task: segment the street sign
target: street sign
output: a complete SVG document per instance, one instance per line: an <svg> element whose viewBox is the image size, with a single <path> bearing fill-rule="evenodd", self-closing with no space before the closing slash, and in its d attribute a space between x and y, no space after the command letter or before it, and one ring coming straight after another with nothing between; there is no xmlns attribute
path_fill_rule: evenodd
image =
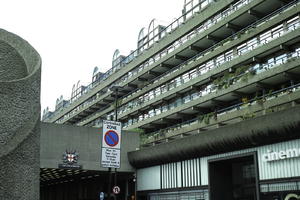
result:
<svg viewBox="0 0 300 200"><path fill-rule="evenodd" d="M121 140L121 123L119 122L113 121L103 120L103 132L101 160L101 163L102 167L113 168L120 168L120 164Z"/></svg>
<svg viewBox="0 0 300 200"><path fill-rule="evenodd" d="M119 122L113 121L103 120L103 134L102 147L120 149L121 137L121 123Z"/></svg>
<svg viewBox="0 0 300 200"><path fill-rule="evenodd" d="M116 186L114 186L113 189L113 193L115 194L119 194L120 192L120 187Z"/></svg>
<svg viewBox="0 0 300 200"><path fill-rule="evenodd" d="M119 137L117 133L115 131L111 130L110 130L106 132L104 136L104 140L107 145L111 147L113 147L117 145L118 145L119 141Z"/></svg>
<svg viewBox="0 0 300 200"><path fill-rule="evenodd" d="M113 168L120 168L120 149L104 148L102 148L102 162L101 160L102 167Z"/></svg>

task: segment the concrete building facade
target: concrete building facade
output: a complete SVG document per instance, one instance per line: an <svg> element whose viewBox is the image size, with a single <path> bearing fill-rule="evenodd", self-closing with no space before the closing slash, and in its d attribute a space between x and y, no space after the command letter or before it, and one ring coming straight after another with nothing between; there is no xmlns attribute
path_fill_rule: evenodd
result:
<svg viewBox="0 0 300 200"><path fill-rule="evenodd" d="M183 15L167 26L156 24L155 20L151 21L148 29L142 29L138 38L137 49L127 56L120 55L117 50L114 55L112 68L105 73L94 71L92 84L86 86L74 85L71 99L66 101L53 112L45 109L43 122L84 126L101 127L104 119L111 120L117 118L123 125L123 129L140 133L141 143L139 149L128 153L130 164L137 169L137 193L139 199L248 199L299 199L299 140L300 118L299 114L300 84L300 68L299 64L300 50L300 6L298 0L208 0L194 1L185 1Z"/></svg>
<svg viewBox="0 0 300 200"><path fill-rule="evenodd" d="M45 200L83 199L99 199L99 195L102 191L107 194L110 176L107 168L103 168L101 164L102 142L102 129L90 127L79 127L67 125L62 125L46 123L41 123L41 135L40 166L41 170L40 177L41 192L40 199ZM121 192L117 195L119 199L126 199L135 194L135 183L134 178L135 170L130 164L128 159L127 152L135 151L139 144L139 140L138 133L130 133L127 131L122 131L122 138L121 164L117 171L116 175L114 170L111 182L111 186L116 184L121 188Z"/></svg>

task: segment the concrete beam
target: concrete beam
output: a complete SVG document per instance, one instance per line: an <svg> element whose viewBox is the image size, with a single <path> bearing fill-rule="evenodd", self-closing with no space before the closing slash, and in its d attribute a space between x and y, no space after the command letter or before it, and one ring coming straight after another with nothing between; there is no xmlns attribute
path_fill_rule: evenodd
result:
<svg viewBox="0 0 300 200"><path fill-rule="evenodd" d="M183 97L183 94L179 92L177 92L175 93L176 97Z"/></svg>
<svg viewBox="0 0 300 200"><path fill-rule="evenodd" d="M191 46L190 44L189 49L197 52L202 52L204 49L198 46L192 45Z"/></svg>
<svg viewBox="0 0 300 200"><path fill-rule="evenodd" d="M252 58L252 62L261 63L263 63L263 60L262 59L257 57L257 56L253 57Z"/></svg>
<svg viewBox="0 0 300 200"><path fill-rule="evenodd" d="M125 86L127 87L136 89L134 88L137 88L137 85L136 84L129 83Z"/></svg>
<svg viewBox="0 0 300 200"><path fill-rule="evenodd" d="M140 77L138 77L137 80L141 82L147 82L148 80L148 79Z"/></svg>
<svg viewBox="0 0 300 200"><path fill-rule="evenodd" d="M267 83L257 82L256 85L257 88L264 89L272 89L273 88L272 85L266 84Z"/></svg>
<svg viewBox="0 0 300 200"><path fill-rule="evenodd" d="M194 114L191 114L179 112L178 114L177 112L175 116L182 118L188 118L192 115Z"/></svg>
<svg viewBox="0 0 300 200"><path fill-rule="evenodd" d="M151 70L146 73L149 75L151 75L156 77L160 75L160 73L159 72L151 71Z"/></svg>
<svg viewBox="0 0 300 200"><path fill-rule="evenodd" d="M214 99L211 99L210 101L212 105L217 106L223 106L227 104L227 102Z"/></svg>
<svg viewBox="0 0 300 200"><path fill-rule="evenodd" d="M207 113L212 111L208 108L199 107L193 106L192 109L194 111L196 111L200 113Z"/></svg>
<svg viewBox="0 0 300 200"><path fill-rule="evenodd" d="M248 12L248 14L257 18L261 18L265 16L261 13L252 9L251 9L249 10L248 10L247 14Z"/></svg>
<svg viewBox="0 0 300 200"><path fill-rule="evenodd" d="M232 96L240 97L244 97L248 95L247 93L236 91L231 92L234 94Z"/></svg>
<svg viewBox="0 0 300 200"><path fill-rule="evenodd" d="M300 74L289 72L284 72L284 74L283 72L284 76L291 80L299 80L300 78Z"/></svg>
<svg viewBox="0 0 300 200"><path fill-rule="evenodd" d="M223 39L215 36L209 35L208 36L207 34L206 39L216 42L218 42L222 40Z"/></svg>
<svg viewBox="0 0 300 200"><path fill-rule="evenodd" d="M171 65L162 63L158 66L163 68L170 69L174 67L175 66Z"/></svg>
<svg viewBox="0 0 300 200"><path fill-rule="evenodd" d="M226 26L226 28L230 29L234 31L239 31L241 28L242 27L231 23L227 23Z"/></svg>
<svg viewBox="0 0 300 200"><path fill-rule="evenodd" d="M209 129L201 128L197 130L197 132L198 134L208 130Z"/></svg>
<svg viewBox="0 0 300 200"><path fill-rule="evenodd" d="M184 56L178 55L174 55L174 57L173 58L178 60L185 61L189 59L189 58Z"/></svg>
<svg viewBox="0 0 300 200"><path fill-rule="evenodd" d="M190 90L195 91L199 91L201 88L202 87L195 85L193 85L189 87Z"/></svg>
<svg viewBox="0 0 300 200"><path fill-rule="evenodd" d="M285 4L291 2L288 0L276 0Z"/></svg>
<svg viewBox="0 0 300 200"><path fill-rule="evenodd" d="M279 47L280 49L286 52L290 52L293 51L290 47L284 44L281 44Z"/></svg>

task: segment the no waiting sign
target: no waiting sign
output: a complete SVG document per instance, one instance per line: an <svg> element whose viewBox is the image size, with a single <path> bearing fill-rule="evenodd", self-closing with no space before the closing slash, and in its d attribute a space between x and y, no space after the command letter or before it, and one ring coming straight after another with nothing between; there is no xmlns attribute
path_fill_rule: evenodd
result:
<svg viewBox="0 0 300 200"><path fill-rule="evenodd" d="M103 121L103 134L102 147L111 148L120 149L121 137L121 123L119 122L104 120Z"/></svg>
<svg viewBox="0 0 300 200"><path fill-rule="evenodd" d="M120 161L121 133L121 124L120 122L104 120L103 123L103 131L102 146L101 163L102 167L115 168L120 168Z"/></svg>

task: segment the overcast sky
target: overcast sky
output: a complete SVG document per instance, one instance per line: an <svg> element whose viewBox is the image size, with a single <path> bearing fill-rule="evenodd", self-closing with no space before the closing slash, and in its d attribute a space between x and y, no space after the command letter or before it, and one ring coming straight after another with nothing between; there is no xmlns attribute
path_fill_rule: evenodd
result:
<svg viewBox="0 0 300 200"><path fill-rule="evenodd" d="M100 70L104 72L110 68L113 54L115 49L119 49L126 56L131 50L136 50L138 34L142 27L148 27L150 21L154 18L161 20L168 24L181 15L181 11L185 0L72 0L2 0L0 16L1 28L17 34L29 42L40 54L42 58L42 109L49 105L50 111L54 109L56 99L62 94L65 99L69 99L73 85L79 80L84 84L90 84L94 67L98 66Z"/></svg>

